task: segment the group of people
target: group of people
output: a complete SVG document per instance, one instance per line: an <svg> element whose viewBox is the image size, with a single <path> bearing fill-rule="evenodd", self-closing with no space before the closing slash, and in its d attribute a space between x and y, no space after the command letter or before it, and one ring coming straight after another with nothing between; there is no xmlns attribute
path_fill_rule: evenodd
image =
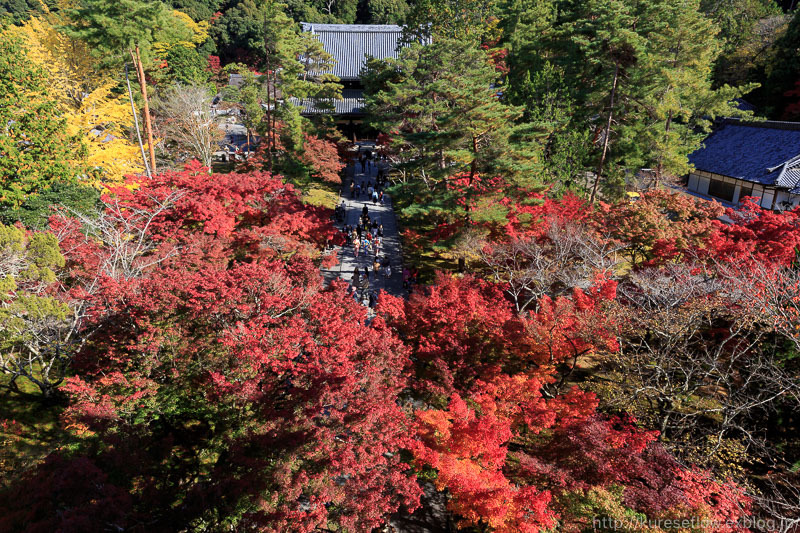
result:
<svg viewBox="0 0 800 533"><path fill-rule="evenodd" d="M381 254L384 235L383 223L376 217L370 215L369 206L364 204L356 225L345 225L342 229L345 247L351 246L356 259L362 258L367 262L367 266L357 266L353 272L352 283L349 290L355 299L373 308L377 305L377 289L370 290L370 278L374 283L382 274L388 281L392 276L392 265L389 257ZM385 203L384 188L387 182L384 170L379 167L374 183L370 178L373 164L377 167L378 154L368 151L363 151L358 155L362 173L368 173L361 181L353 179L349 187L351 200L372 201L373 205ZM346 214L346 203L344 199L336 212ZM347 218L336 216L337 220L342 221Z"/></svg>
<svg viewBox="0 0 800 533"><path fill-rule="evenodd" d="M383 225L379 220L370 218L369 209L365 204L356 226L345 226L344 231L347 244L352 244L354 256L357 260L362 249L364 259L372 257L371 266L372 280L376 281L382 274L388 281L392 276L392 268L390 258L385 255L381 256L380 252L384 234ZM359 301L364 301L371 309L377 305L377 290L369 291L370 285L370 264L362 268L356 267L353 272L351 290L355 299Z"/></svg>
<svg viewBox="0 0 800 533"><path fill-rule="evenodd" d="M350 186L350 199L360 199L366 195L367 199L372 201L373 205L380 203L380 204L384 204L384 194L383 187L377 183L375 185L370 181L364 182L363 180L357 185L353 179Z"/></svg>
<svg viewBox="0 0 800 533"><path fill-rule="evenodd" d="M361 173L365 173L372 168L373 165L377 165L378 160L385 160L385 155L376 153L370 150L365 150L360 152L358 160L360 164L361 168Z"/></svg>
<svg viewBox="0 0 800 533"><path fill-rule="evenodd" d="M346 225L343 229L345 240L345 245L353 245L354 258L358 258L361 252L363 251L364 258L370 255L377 258L380 252L383 241L384 231L382 223L377 219L370 218L368 207L365 205L356 226Z"/></svg>

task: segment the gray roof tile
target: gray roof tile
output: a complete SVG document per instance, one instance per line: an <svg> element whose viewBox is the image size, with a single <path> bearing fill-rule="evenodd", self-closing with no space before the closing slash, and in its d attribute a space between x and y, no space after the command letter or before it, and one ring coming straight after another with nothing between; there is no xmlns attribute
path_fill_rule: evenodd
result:
<svg viewBox="0 0 800 533"><path fill-rule="evenodd" d="M311 33L319 39L326 51L332 55L336 61L332 73L343 80L357 80L368 56L381 59L397 57L402 28L396 25L355 25L333 24L318 24L301 22L303 30Z"/></svg>
<svg viewBox="0 0 800 533"><path fill-rule="evenodd" d="M800 159L793 161L800 156L800 123L766 121L760 122L747 122L736 119L727 119L705 140L702 147L689 155L689 160L696 169L727 176L765 185L791 189L800 188Z"/></svg>
<svg viewBox="0 0 800 533"><path fill-rule="evenodd" d="M342 100L330 100L334 107L333 113L337 115L361 115L364 111L363 91L356 89L344 89L342 92ZM320 108L314 104L311 100L301 100L293 98L292 103L302 108L301 114L318 114L330 112L324 108Z"/></svg>

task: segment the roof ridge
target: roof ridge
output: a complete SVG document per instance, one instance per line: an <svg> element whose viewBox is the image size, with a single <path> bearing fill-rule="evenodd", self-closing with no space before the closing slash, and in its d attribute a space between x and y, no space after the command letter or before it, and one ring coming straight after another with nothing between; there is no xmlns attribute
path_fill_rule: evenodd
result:
<svg viewBox="0 0 800 533"><path fill-rule="evenodd" d="M800 131L800 122L763 120L759 121L747 120L736 117L726 117L722 120L724 124L741 125L739 126L756 127L770 129L776 129L796 131Z"/></svg>
<svg viewBox="0 0 800 533"><path fill-rule="evenodd" d="M330 33L398 33L402 32L402 27L398 25L356 24L329 24L301 22L300 24L304 31L322 31Z"/></svg>

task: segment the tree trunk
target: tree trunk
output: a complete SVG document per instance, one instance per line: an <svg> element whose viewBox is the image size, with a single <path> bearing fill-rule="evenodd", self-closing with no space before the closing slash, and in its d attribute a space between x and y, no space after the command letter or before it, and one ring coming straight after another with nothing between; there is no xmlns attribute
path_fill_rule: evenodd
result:
<svg viewBox="0 0 800 533"><path fill-rule="evenodd" d="M656 170L655 183L655 187L657 190L663 171L663 152L659 158L659 162ZM665 136L666 138L668 135L670 130L673 113L670 109L667 119L665 127ZM665 138L666 142L668 140Z"/></svg>
<svg viewBox="0 0 800 533"><path fill-rule="evenodd" d="M141 153L146 175L147 175L148 179L152 179L152 175L148 159L145 153L140 131L138 119L135 108L128 72L128 66L126 63L125 68L125 75L129 98L134 121L137 138Z"/></svg>
<svg viewBox="0 0 800 533"><path fill-rule="evenodd" d="M608 117L603 145L603 149L594 182L590 198L590 204L595 202L599 182L602 175L603 168L607 154L610 135L610 131L613 117L613 109L615 98L615 94L617 86L619 73L619 62L615 66L614 76L611 90Z"/></svg>
<svg viewBox="0 0 800 533"><path fill-rule="evenodd" d="M275 149L277 144L277 67L273 74L271 87L272 93L273 110L272 115L272 122L271 129L273 137L273 149Z"/></svg>
<svg viewBox="0 0 800 533"><path fill-rule="evenodd" d="M477 173L478 136L473 134L472 137L472 141L473 159L470 164L470 171L465 199L465 213L466 223L470 222L470 206L469 201L473 184L473 181Z"/></svg>
<svg viewBox="0 0 800 533"><path fill-rule="evenodd" d="M148 147L151 171L155 172L156 168L154 147L152 129L152 124L149 109L149 101L145 76L140 54L140 50L137 45L131 53L137 72L137 78L139 82L144 106L143 112L144 116L145 127L148 143Z"/></svg>
<svg viewBox="0 0 800 533"><path fill-rule="evenodd" d="M269 44L268 24L265 13L264 22L264 49L266 64L266 88L267 100L266 107L267 129L267 143L268 169L271 173L273 166L273 162L272 153L273 149L272 124L271 94L270 86L272 77L271 72L271 56Z"/></svg>

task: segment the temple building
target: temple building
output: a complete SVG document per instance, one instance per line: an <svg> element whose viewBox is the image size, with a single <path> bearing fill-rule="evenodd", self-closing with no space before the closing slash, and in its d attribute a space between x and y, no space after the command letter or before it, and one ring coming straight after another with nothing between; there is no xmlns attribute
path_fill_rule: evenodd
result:
<svg viewBox="0 0 800 533"><path fill-rule="evenodd" d="M688 175L688 191L694 195L720 201L724 204L735 206L746 196L756 197L763 208L774 210L788 210L800 205L800 123L769 121L746 121L728 118L721 122L704 142L703 147L690 154L689 160L695 169Z"/></svg>
<svg viewBox="0 0 800 533"><path fill-rule="evenodd" d="M337 61L331 73L339 77L343 86L342 100L332 100L336 122L341 131L350 138L362 136L366 133L362 123L364 116L363 84L361 78L361 72L369 56L379 59L398 58L402 28L396 25L358 25L305 23L301 23L303 31L310 33L320 40L324 48ZM311 102L303 102L302 115L312 115L327 112L327 110L316 108Z"/></svg>

